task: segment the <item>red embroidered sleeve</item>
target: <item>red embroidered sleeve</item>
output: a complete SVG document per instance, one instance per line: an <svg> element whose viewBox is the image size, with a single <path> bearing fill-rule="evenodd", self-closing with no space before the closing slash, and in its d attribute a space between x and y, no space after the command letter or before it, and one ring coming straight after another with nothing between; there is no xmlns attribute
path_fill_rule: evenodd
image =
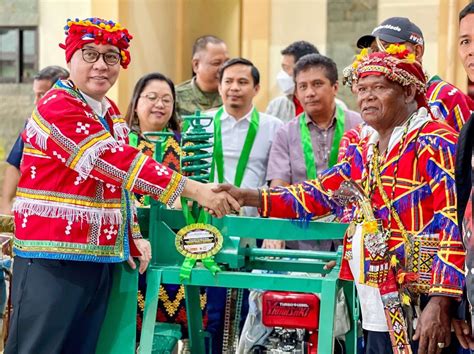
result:
<svg viewBox="0 0 474 354"><path fill-rule="evenodd" d="M331 200L330 196L340 185L343 181L349 179L350 171L350 163L345 159L344 161L323 172L318 179L307 181L297 185L293 185L286 187L276 187L262 193L262 207L260 212L262 216L266 217L289 218L297 218L303 220L309 220L316 216L323 216L332 213L337 213L341 207Z"/></svg>
<svg viewBox="0 0 474 354"><path fill-rule="evenodd" d="M59 90L52 90L40 103L31 116L24 133L24 139L36 148L50 157L78 173L78 179L96 178L105 182L137 193L150 195L158 200L171 206L184 189L185 178L143 154L136 149L122 142L117 141L94 116L88 107L79 99Z"/></svg>

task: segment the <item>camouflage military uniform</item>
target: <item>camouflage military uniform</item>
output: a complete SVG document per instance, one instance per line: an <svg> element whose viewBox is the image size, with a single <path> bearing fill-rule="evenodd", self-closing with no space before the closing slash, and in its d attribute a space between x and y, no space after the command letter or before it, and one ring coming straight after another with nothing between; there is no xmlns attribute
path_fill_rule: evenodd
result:
<svg viewBox="0 0 474 354"><path fill-rule="evenodd" d="M193 114L197 110L204 111L221 106L222 102L221 98L218 92L212 93L208 93L201 91L195 82L195 78L184 82L176 86L177 104L177 111L180 116L189 115Z"/></svg>

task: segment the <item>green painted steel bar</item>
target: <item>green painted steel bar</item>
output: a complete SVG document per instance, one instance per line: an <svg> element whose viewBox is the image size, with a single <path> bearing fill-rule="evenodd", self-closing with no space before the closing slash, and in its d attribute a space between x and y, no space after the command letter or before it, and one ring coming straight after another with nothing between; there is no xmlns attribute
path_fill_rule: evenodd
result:
<svg viewBox="0 0 474 354"><path fill-rule="evenodd" d="M193 151L199 149L207 149L212 147L212 144L194 144L196 145L184 146L182 147L183 151Z"/></svg>
<svg viewBox="0 0 474 354"><path fill-rule="evenodd" d="M336 296L338 288L337 285L337 279L326 278L325 280L321 282L320 307L320 313L318 335L318 353L334 353L334 322L336 306Z"/></svg>
<svg viewBox="0 0 474 354"><path fill-rule="evenodd" d="M350 319L353 319L353 324L357 323L359 319L359 304L357 300L356 291L355 287L353 282L345 281L341 281L342 287L344 292ZM348 347L357 348L358 331L356 326L352 325L348 333L346 333L345 338L346 346Z"/></svg>
<svg viewBox="0 0 474 354"><path fill-rule="evenodd" d="M267 219L236 216L229 216L222 219L216 219L216 226L222 222L222 227L226 229L227 234L232 235L237 235L242 238L250 238L288 240L317 240L342 239L348 224L338 223L320 222L316 221L310 222L305 225L299 221L290 221L286 219L281 219L271 218Z"/></svg>
<svg viewBox="0 0 474 354"><path fill-rule="evenodd" d="M212 224L218 228L227 235L238 236L239 238L293 240L319 240L342 239L347 226L345 223L335 223L312 221L303 226L302 222L296 221L290 221L286 219L268 218L259 218L229 215L221 219L212 218ZM163 209L160 220L168 225L173 229L178 229L184 226L184 219L181 210Z"/></svg>
<svg viewBox="0 0 474 354"><path fill-rule="evenodd" d="M210 133L205 130L201 129L194 129L192 136L188 136L187 139L187 141L198 141L203 139L201 138L205 138L208 139L213 137L215 135L212 133Z"/></svg>
<svg viewBox="0 0 474 354"><path fill-rule="evenodd" d="M147 270L147 289L145 299L145 304L140 342L139 354L148 354L152 353L156 316L158 306L159 292L162 275L162 270L158 268L151 268Z"/></svg>
<svg viewBox="0 0 474 354"><path fill-rule="evenodd" d="M205 350L204 335L202 319L202 313L200 305L200 286L193 286L185 285L185 294L186 308L188 320L188 327L194 329L189 332L190 347L193 348L193 354L205 354Z"/></svg>
<svg viewBox="0 0 474 354"><path fill-rule="evenodd" d="M276 249L268 249L250 248L245 250L245 255L251 257L279 257L302 258L323 260L328 261L337 259L337 255L333 252L315 251L296 250Z"/></svg>
<svg viewBox="0 0 474 354"><path fill-rule="evenodd" d="M223 272L214 277L204 269L194 269L190 283L197 285L207 285L211 284L215 286L241 288L253 288L267 290L304 292L311 292L320 293L321 303L321 307L320 322L318 352L325 353L333 353L333 340L327 340L327 338L333 338L334 331L333 326L336 302L337 286L338 281L337 276L339 269L335 267L326 278L316 277L306 277L296 278L293 276L277 274L265 274L263 278L261 274L256 274L241 272ZM179 269L176 267L165 267L163 274L163 283L174 283L179 280ZM356 348L357 336L357 332L354 323L347 337L349 348ZM352 287L353 292L353 284L349 282L348 285ZM346 294L350 297L351 294Z"/></svg>
<svg viewBox="0 0 474 354"><path fill-rule="evenodd" d="M320 284L330 278L324 278L312 275L295 277L294 275L282 274L264 274L234 271L224 271L220 272L214 276L207 270L203 268L196 268L192 270L191 279L182 283L186 285L211 286L230 288L255 289L260 289L280 291L311 292L316 293L320 293L322 288ZM163 271L162 278L162 283L167 284L179 284L179 267L162 267ZM337 280L337 273L334 279Z"/></svg>
<svg viewBox="0 0 474 354"><path fill-rule="evenodd" d="M247 263L246 268L248 270L254 270L254 269L271 271L280 272L293 272L314 273L318 273L324 275L329 272L323 268L327 262L321 261L298 259L298 261L287 259L258 259L251 260Z"/></svg>
<svg viewBox="0 0 474 354"><path fill-rule="evenodd" d="M191 146L193 146L199 148L197 149L202 149L202 147L208 148L212 147L212 143L203 141L203 140L208 139L213 137L213 133L205 133L193 132L191 136L191 134L185 133L186 135L186 142L200 142L199 144L193 145L186 145L182 147L189 150Z"/></svg>
<svg viewBox="0 0 474 354"><path fill-rule="evenodd" d="M184 166L182 167L182 171L188 172L192 172L199 171L206 169L212 165L209 163L205 163L203 164L196 165L190 166Z"/></svg>

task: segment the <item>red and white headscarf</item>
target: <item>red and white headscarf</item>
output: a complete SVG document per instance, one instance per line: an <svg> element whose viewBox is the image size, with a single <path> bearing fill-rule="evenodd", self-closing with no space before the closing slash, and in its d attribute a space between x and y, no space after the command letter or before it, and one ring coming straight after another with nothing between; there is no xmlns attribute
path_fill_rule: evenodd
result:
<svg viewBox="0 0 474 354"><path fill-rule="evenodd" d="M112 21L108 21L98 18L88 18L83 20L75 19L75 21L68 19L65 29L66 39L64 44L59 44L60 47L65 50L66 62L70 62L72 56L76 50L80 49L85 45L89 43L102 44L109 44L115 46L120 49L121 59L120 64L125 70L131 61L130 53L127 49L132 38L128 31L118 23Z"/></svg>

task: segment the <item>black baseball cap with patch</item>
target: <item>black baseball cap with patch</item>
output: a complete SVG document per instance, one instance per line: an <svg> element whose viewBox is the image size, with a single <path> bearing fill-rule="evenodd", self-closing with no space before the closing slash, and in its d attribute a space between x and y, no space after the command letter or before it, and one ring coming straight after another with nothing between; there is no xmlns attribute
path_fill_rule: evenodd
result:
<svg viewBox="0 0 474 354"><path fill-rule="evenodd" d="M423 35L421 29L407 18L403 17L392 17L384 21L372 31L372 34L363 36L358 39L357 44L357 48L365 48L369 47L376 37L388 43L394 43L409 42L413 44L417 44L424 45Z"/></svg>

